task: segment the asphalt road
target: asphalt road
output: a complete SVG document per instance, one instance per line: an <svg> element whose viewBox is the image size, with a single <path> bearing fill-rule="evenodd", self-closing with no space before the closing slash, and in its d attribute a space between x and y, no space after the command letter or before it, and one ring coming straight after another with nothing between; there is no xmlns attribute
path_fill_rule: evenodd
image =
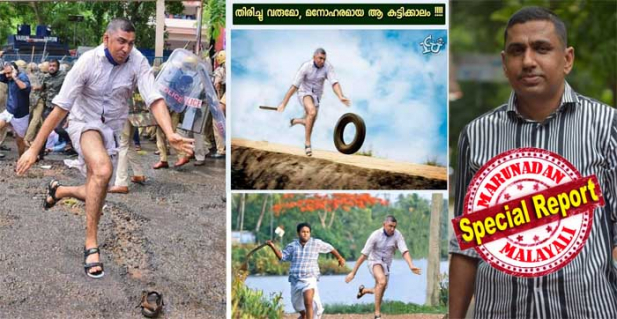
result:
<svg viewBox="0 0 617 319"><path fill-rule="evenodd" d="M64 185L78 185L86 181L78 171L69 169L63 165L62 156L54 155L37 164L23 177L16 176L13 171L16 158L16 146L11 138L7 138L6 145L12 148L0 162L0 318L142 318L137 308L143 289L155 290L163 293L166 306L160 318L224 318L226 309L225 276L226 221L225 214L225 160L206 159L206 166L194 167L191 163L179 169L154 170L150 168L158 159L153 142L141 142L146 153L139 156L146 169L147 185L131 185L129 195L109 194L99 228L99 241L106 274L102 280L86 278L83 267L83 253L85 220L83 203L72 200L64 200L48 211L41 209L47 183L53 178L59 179ZM173 163L177 158L172 154L169 160ZM52 165L46 170L40 165Z"/></svg>

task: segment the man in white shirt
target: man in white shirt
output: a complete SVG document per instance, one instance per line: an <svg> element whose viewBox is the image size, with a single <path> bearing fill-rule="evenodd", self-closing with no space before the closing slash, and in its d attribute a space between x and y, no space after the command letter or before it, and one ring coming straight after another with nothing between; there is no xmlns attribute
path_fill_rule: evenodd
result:
<svg viewBox="0 0 617 319"><path fill-rule="evenodd" d="M402 235L396 228L397 221L394 216L388 214L383 223L383 227L373 232L368 238L359 258L356 263L351 273L346 276L345 281L348 283L352 281L359 268L364 261L368 259L369 272L373 275L375 282L375 288L365 288L362 284L359 288L357 297L360 298L365 294L375 294L375 318L381 318L381 314L380 309L383 296L387 286L390 268L393 257L397 249L401 252L411 271L415 274L420 275L422 270L414 265Z"/></svg>
<svg viewBox="0 0 617 319"><path fill-rule="evenodd" d="M350 107L351 101L343 95L341 87L335 75L334 68L330 63L326 62L326 53L323 48L319 48L314 51L313 59L306 62L302 65L296 74L294 81L278 108L278 112L283 112L292 95L297 91L298 101L305 107L305 118L292 118L290 122L290 126L300 124L305 126L305 152L307 156L312 156L311 137L314 124L317 116L321 98L323 94L324 83L326 79L331 83L334 92L342 103Z"/></svg>
<svg viewBox="0 0 617 319"><path fill-rule="evenodd" d="M35 162L40 148L44 146L46 137L69 112L69 125L67 129L75 149L79 155L77 166L87 178L84 186L62 186L56 179L50 182L44 205L46 209L51 207L61 198L72 197L85 201L86 219L86 235L84 251L84 268L87 276L100 279L104 274L97 242L98 225L102 208L117 158L119 137L128 116L128 99L137 87L160 127L163 129L171 146L180 151L192 153L192 140L184 138L173 132L169 113L163 98L155 88L154 77L147 59L137 50L133 49L135 38L135 29L131 22L122 18L110 21L103 37L103 44L96 48L83 54L75 64L67 76L60 92L52 101L55 107L45 121L30 148L17 162L16 172L20 175L25 173Z"/></svg>

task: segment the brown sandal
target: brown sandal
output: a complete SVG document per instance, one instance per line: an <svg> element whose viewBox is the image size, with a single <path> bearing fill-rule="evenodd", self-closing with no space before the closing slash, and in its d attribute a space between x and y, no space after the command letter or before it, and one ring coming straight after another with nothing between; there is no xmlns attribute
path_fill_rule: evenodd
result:
<svg viewBox="0 0 617 319"><path fill-rule="evenodd" d="M51 208L60 200L56 198L56 192L58 188L58 187L62 186L58 180L52 179L48 185L47 193L44 199L44 204L43 206L45 210L47 210ZM51 203L47 201L48 199L49 198L53 199Z"/></svg>
<svg viewBox="0 0 617 319"><path fill-rule="evenodd" d="M160 314L164 305L163 298L162 294L155 291L148 291L142 291L141 303L136 307L142 307L141 312L145 317L150 318L154 318Z"/></svg>

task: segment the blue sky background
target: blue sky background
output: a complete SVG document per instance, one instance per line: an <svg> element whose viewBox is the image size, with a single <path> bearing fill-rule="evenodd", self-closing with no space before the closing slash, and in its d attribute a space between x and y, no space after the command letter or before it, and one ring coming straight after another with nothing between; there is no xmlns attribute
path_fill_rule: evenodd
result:
<svg viewBox="0 0 617 319"><path fill-rule="evenodd" d="M366 123L368 133L361 151L372 150L373 156L415 163L424 163L428 160L435 160L445 166L447 157L447 57L445 45L438 54L422 54L422 43L427 36L432 35L433 42L440 38L447 43L446 30L235 30L231 32L232 49L231 66L233 87L231 105L232 137L292 145L302 147L304 143L304 127L299 125L289 128L289 118L304 116L304 111L295 94L290 100L284 113L260 110L259 105L277 106L282 100L301 64L311 59L314 51L318 46L326 49L328 61L333 65L344 93L353 103L349 109L337 99L331 88L331 84L326 81L320 108L312 139L313 149L336 150L333 141L333 133L336 122L344 113L351 112L360 115ZM353 136L352 126L348 126L345 136Z"/></svg>

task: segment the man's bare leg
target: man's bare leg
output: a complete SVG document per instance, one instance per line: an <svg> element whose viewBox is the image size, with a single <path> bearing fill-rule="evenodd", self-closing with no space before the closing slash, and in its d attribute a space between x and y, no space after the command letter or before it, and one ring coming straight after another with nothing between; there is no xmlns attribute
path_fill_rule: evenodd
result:
<svg viewBox="0 0 617 319"><path fill-rule="evenodd" d="M303 292L303 296L305 308L305 318L308 319L313 319L314 314L313 313L313 303L314 289L307 289L307 290Z"/></svg>
<svg viewBox="0 0 617 319"><path fill-rule="evenodd" d="M15 135L15 139L18 151L19 156L21 157L21 156L26 150L26 144L24 139L16 134Z"/></svg>
<svg viewBox="0 0 617 319"><path fill-rule="evenodd" d="M385 274L382 266L378 264L373 266L373 274L375 281L375 287L373 291L375 296L375 316L381 315L381 304L385 290L387 286L387 277Z"/></svg>
<svg viewBox="0 0 617 319"><path fill-rule="evenodd" d="M87 167L87 179L85 187L86 232L85 247L87 249L98 247L97 237L99 220L101 215L101 211L107 192L107 188L113 172L113 167L109 156L104 146L102 137L98 131L85 131L81 137L81 148ZM100 262L100 258L99 254L92 254L87 257L86 263ZM92 273L100 271L100 267L94 267L89 270Z"/></svg>
<svg viewBox="0 0 617 319"><path fill-rule="evenodd" d="M305 110L306 114L306 118L304 119L305 133L305 145L311 145L311 137L313 128L317 115L317 109L314 104L313 100L311 96L303 96L303 103Z"/></svg>

